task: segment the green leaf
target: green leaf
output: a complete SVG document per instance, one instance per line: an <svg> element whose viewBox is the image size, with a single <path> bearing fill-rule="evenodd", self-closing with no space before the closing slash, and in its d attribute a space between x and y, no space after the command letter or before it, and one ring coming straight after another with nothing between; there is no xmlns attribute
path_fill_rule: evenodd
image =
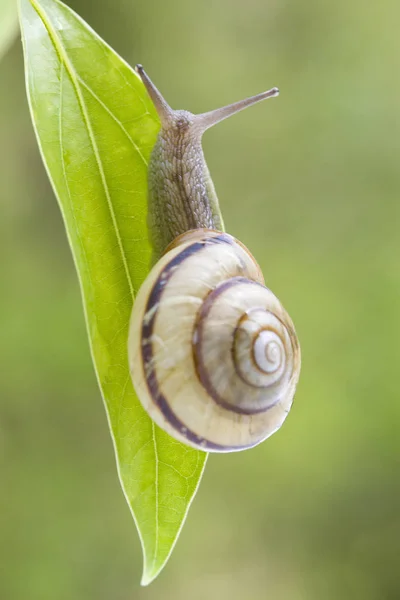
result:
<svg viewBox="0 0 400 600"><path fill-rule="evenodd" d="M20 9L28 95L32 117L43 159L60 205L79 277L94 364L104 399L115 449L120 480L139 532L144 554L143 585L156 577L169 557L197 488L207 456L176 442L154 425L142 408L133 390L128 368L127 347L128 326L134 295L148 272L150 256L146 225L147 162L159 128L158 118L139 78L125 62L108 46L70 9L56 0L20 0Z"/></svg>
<svg viewBox="0 0 400 600"><path fill-rule="evenodd" d="M18 17L16 0L0 0L0 60L6 52L16 36L18 29Z"/></svg>

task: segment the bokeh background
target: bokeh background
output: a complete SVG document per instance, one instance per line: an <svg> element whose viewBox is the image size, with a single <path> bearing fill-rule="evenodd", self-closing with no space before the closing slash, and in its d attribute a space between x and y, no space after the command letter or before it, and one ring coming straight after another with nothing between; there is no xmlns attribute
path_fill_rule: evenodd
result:
<svg viewBox="0 0 400 600"><path fill-rule="evenodd" d="M396 0L368 3L357 0L318 1L230 0L195 2L180 0L72 0L68 2L130 63L142 62L173 106L201 112L277 85L282 96L237 115L205 135L205 154L216 185L228 230L249 245L262 266L268 284L281 299L295 322L302 346L303 370L293 409L282 430L258 448L243 453L210 457L204 478L168 567L147 590L139 587L142 564L140 545L131 516L120 489L105 415L90 358L78 285L60 214L41 162L31 126L25 94L21 45L18 38L0 62L0 371L0 598L6 600L156 600L160 599L393 600L400 598L400 438L399 433L400 395L400 174L399 4Z"/></svg>

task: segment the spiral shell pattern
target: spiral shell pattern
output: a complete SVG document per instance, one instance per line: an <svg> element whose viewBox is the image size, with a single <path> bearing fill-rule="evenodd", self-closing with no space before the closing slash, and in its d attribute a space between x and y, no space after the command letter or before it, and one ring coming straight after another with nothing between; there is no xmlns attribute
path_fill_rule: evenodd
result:
<svg viewBox="0 0 400 600"><path fill-rule="evenodd" d="M237 451L254 446L275 432L282 424L291 407L300 369L300 349L292 321L274 294L266 287L259 267L250 253L238 240L227 234L210 230L195 230L177 238L151 272L139 292L132 312L128 346L131 376L137 394L145 409L157 424L175 438L191 446L208 451L221 452Z"/></svg>

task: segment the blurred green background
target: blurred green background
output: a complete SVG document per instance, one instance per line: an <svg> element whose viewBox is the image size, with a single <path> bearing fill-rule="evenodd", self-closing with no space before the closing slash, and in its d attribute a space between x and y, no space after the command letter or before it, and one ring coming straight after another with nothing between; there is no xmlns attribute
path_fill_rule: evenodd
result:
<svg viewBox="0 0 400 600"><path fill-rule="evenodd" d="M0 239L1 257L0 332L0 471L0 598L6 600L156 600L160 599L393 600L400 598L399 426L400 248L399 161L400 139L399 33L400 3L384 0L379 5L358 0L330 2L261 0L206 2L147 0L70 0L69 4L132 65L141 61L173 107L201 112L277 85L282 96L237 115L206 134L203 145L229 231L248 245L259 260L269 285L291 313L302 345L303 369L293 409L282 430L261 446L243 453L210 457L204 478L168 567L148 589L139 588L142 562L140 546L133 522L119 486L107 422L90 358L77 280L59 211L39 156L26 103L21 46L18 39L0 62Z"/></svg>

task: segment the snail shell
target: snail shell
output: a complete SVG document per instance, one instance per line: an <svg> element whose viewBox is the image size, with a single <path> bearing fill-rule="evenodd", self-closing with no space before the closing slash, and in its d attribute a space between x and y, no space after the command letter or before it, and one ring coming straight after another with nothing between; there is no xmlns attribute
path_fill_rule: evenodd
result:
<svg viewBox="0 0 400 600"><path fill-rule="evenodd" d="M139 291L131 317L128 347L131 377L137 394L145 410L158 425L176 439L196 448L213 452L226 452L242 450L256 445L275 432L283 423L291 407L300 369L300 349L292 321L274 294L265 286L260 268L246 247L230 235L212 230L198 229L179 236L154 267Z"/></svg>

